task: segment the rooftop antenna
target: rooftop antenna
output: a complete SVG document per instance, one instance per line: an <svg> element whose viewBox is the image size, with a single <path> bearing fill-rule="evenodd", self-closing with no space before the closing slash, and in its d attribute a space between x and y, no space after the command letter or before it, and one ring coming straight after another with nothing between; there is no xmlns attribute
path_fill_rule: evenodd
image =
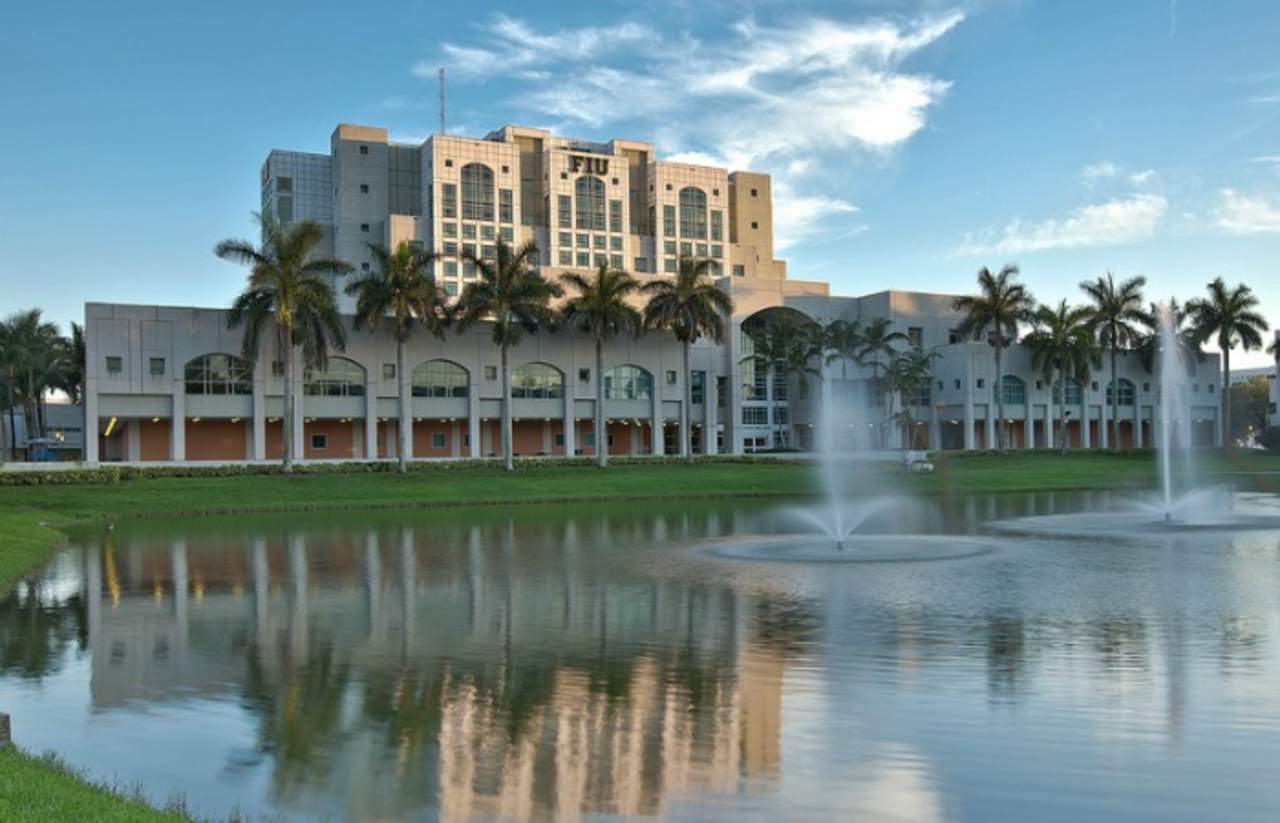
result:
<svg viewBox="0 0 1280 823"><path fill-rule="evenodd" d="M440 67L437 72L438 82L438 88L439 130L442 135L446 132L446 71L444 67Z"/></svg>

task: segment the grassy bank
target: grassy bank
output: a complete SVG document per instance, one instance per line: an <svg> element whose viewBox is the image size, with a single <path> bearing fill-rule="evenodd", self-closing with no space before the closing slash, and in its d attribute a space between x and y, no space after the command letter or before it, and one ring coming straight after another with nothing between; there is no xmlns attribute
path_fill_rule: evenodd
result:
<svg viewBox="0 0 1280 823"><path fill-rule="evenodd" d="M11 486L0 488L0 586L41 564L63 539L62 529L81 522L151 516L303 511L550 502L811 494L816 488L814 467L798 462L781 460L749 463L649 464L618 465L604 471L582 466L536 466L509 474L491 466L419 471L406 475L376 473L139 478L108 485ZM856 474L868 491L898 490L924 494L942 494L1152 487L1157 466L1151 453L1110 454L1093 452L1061 455L1044 453L958 454L938 458L933 474L909 475L897 467L869 465ZM20 821L75 819L165 821L187 820L180 812L161 812L84 780L55 762L10 749L0 752L0 819ZM1231 482L1241 489L1280 492L1280 456L1202 454L1197 456L1197 474L1211 482Z"/></svg>

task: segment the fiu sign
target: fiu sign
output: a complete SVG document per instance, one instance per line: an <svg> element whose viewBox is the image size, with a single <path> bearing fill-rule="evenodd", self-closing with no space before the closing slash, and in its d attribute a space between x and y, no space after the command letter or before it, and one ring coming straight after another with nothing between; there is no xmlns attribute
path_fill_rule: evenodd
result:
<svg viewBox="0 0 1280 823"><path fill-rule="evenodd" d="M608 157L597 157L578 155L570 155L569 161L571 173L577 173L582 172L591 174L606 175L608 172Z"/></svg>

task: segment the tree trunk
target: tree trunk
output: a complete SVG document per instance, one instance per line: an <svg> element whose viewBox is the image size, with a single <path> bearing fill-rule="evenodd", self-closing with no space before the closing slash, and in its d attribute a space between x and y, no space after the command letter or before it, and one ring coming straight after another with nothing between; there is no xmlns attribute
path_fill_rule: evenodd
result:
<svg viewBox="0 0 1280 823"><path fill-rule="evenodd" d="M283 472L290 475L293 471L295 458L293 430L295 423L295 411L296 399L294 389L294 356L295 352L290 329L286 329L283 334L284 344L281 350L284 361L284 413L282 419L282 438Z"/></svg>
<svg viewBox="0 0 1280 823"><path fill-rule="evenodd" d="M505 342L500 347L502 382L502 405L501 424L502 452L504 463L504 468L508 471L514 471L513 453L511 403L511 391L510 376L508 366L508 347Z"/></svg>
<svg viewBox="0 0 1280 823"><path fill-rule="evenodd" d="M1112 337L1113 343L1110 353L1110 369L1111 373L1110 388L1111 401L1110 406L1110 451L1117 451L1118 447L1118 381L1116 371L1117 350L1114 344L1115 338L1114 333Z"/></svg>
<svg viewBox="0 0 1280 823"><path fill-rule="evenodd" d="M1001 329L997 326L997 337L995 349L996 375L995 395L997 402L996 439L996 451L1002 451L1004 447L1005 422L1002 364L1003 342L1001 334Z"/></svg>
<svg viewBox="0 0 1280 823"><path fill-rule="evenodd" d="M595 454L597 467L604 468L607 464L607 441L605 417L605 380L603 350L603 338L598 336L595 341L596 355L596 371L597 381L594 425L595 433ZM655 385L651 390L659 391Z"/></svg>
<svg viewBox="0 0 1280 823"><path fill-rule="evenodd" d="M683 341L684 398L681 404L681 454L687 462L692 462L691 441L689 428L690 424L691 378L692 371L691 348L691 341Z"/></svg>
<svg viewBox="0 0 1280 823"><path fill-rule="evenodd" d="M1221 432L1222 450L1230 449L1231 401L1230 382L1231 378L1230 355L1230 347L1221 345L1223 357L1223 377L1222 384L1219 388L1221 395L1222 416L1221 425Z"/></svg>
<svg viewBox="0 0 1280 823"><path fill-rule="evenodd" d="M397 453L398 457L398 472L402 474L407 473L408 452L410 447L409 428L412 424L409 412L412 401L412 392L406 397L405 388L407 379L406 368L406 352L405 341L397 335L397 376L399 400L398 443ZM376 459L376 452L369 457Z"/></svg>

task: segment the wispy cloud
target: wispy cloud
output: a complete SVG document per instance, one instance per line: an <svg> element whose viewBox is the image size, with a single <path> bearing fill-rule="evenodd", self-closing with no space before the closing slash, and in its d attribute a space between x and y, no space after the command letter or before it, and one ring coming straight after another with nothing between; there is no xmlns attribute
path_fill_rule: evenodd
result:
<svg viewBox="0 0 1280 823"><path fill-rule="evenodd" d="M993 228L976 235L967 234L953 253L959 256L1006 255L1054 249L1068 249L1115 245L1147 239L1153 235L1168 210L1168 201L1161 195L1140 193L1074 209L1064 217L1035 221L1016 219L999 228Z"/></svg>
<svg viewBox="0 0 1280 823"><path fill-rule="evenodd" d="M1101 180L1116 178L1121 172L1119 166L1109 160L1105 160L1100 162L1084 166L1079 176L1086 185L1091 185Z"/></svg>
<svg viewBox="0 0 1280 823"><path fill-rule="evenodd" d="M1273 198L1260 195L1248 195L1229 188L1219 190L1217 203L1212 212L1212 216L1216 225L1229 233L1238 234L1280 233L1280 204Z"/></svg>
<svg viewBox="0 0 1280 823"><path fill-rule="evenodd" d="M738 21L717 37L695 40L685 34L665 34L638 22L547 31L519 19L498 15L484 29L482 43L450 42L443 45L437 60L419 62L413 72L430 77L441 63L460 77L503 77L522 85L509 104L524 111L597 130L635 127L651 134L658 146L681 157L733 168L768 168L775 176L775 223L779 249L830 221L857 210L853 204L822 190L823 178L811 172L824 158L847 163L851 149L872 157L893 151L926 127L930 112L951 88L947 80L902 69L905 60L943 37L965 18L960 11L908 21L878 19L853 22L809 18L785 25L766 25L750 17ZM563 79L571 69L572 83Z"/></svg>
<svg viewBox="0 0 1280 823"><path fill-rule="evenodd" d="M1129 182L1136 187L1140 187L1145 186L1155 181L1156 177L1156 173L1154 169L1146 169L1140 171L1131 173L1128 177Z"/></svg>

